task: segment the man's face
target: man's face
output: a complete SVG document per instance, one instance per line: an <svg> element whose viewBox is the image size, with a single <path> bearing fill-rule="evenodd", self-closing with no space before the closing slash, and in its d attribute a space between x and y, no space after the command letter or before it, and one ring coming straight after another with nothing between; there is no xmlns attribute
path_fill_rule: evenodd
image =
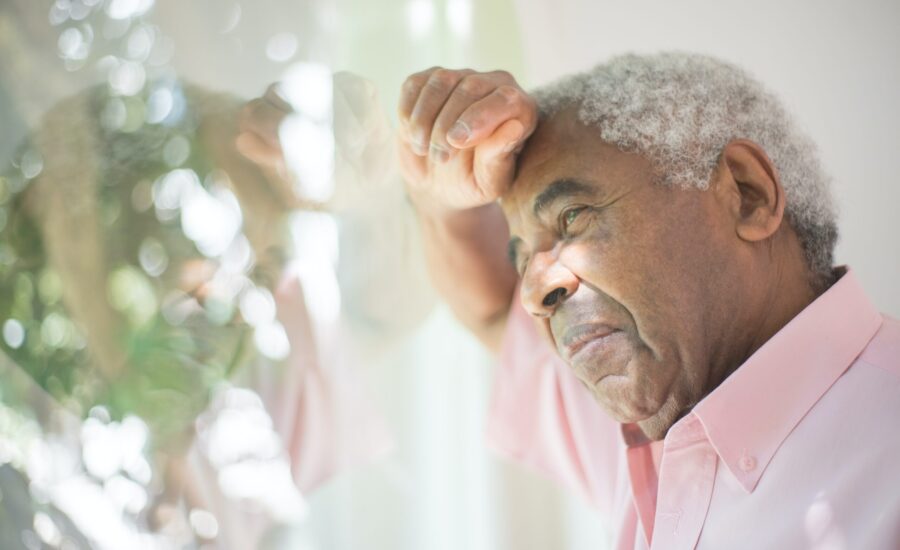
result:
<svg viewBox="0 0 900 550"><path fill-rule="evenodd" d="M522 305L547 327L559 353L603 406L620 422L638 422L650 438L661 439L670 426L722 380L714 365L728 363L731 344L723 336L738 322L730 305L739 302L734 275L741 263L735 251L733 228L714 192L660 186L649 161L639 155L624 153L599 139L598 131L578 122L573 111L565 111L541 123L520 156L516 181L501 202L511 230L510 251L522 280Z"/></svg>

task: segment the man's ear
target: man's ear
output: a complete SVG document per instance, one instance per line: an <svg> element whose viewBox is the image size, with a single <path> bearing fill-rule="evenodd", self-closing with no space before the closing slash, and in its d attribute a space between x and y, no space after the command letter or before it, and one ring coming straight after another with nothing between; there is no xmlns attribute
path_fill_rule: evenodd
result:
<svg viewBox="0 0 900 550"><path fill-rule="evenodd" d="M748 140L740 139L728 143L724 148L720 157L718 169L719 179L718 185L722 186L727 193L735 220L735 229L738 236L743 240L750 242L762 241L774 235L783 222L785 203L784 192L777 171L765 151L757 144Z"/></svg>

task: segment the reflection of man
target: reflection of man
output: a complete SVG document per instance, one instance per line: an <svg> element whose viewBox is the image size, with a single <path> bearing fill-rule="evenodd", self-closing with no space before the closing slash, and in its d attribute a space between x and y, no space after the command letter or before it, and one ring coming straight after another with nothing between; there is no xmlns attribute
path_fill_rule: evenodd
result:
<svg viewBox="0 0 900 550"><path fill-rule="evenodd" d="M54 495L49 515L76 541L86 536L98 544L121 546L133 530L117 525L98 531L93 520L116 501L103 496L102 486L128 475L133 489L147 501L124 512L123 522L142 516L133 531L159 533L165 540L204 538L178 511L204 510L221 522L212 535L220 548L256 548L275 523L295 518L304 509L297 489L305 493L337 472L386 452L390 441L357 384L340 365L323 369L318 350L321 340L297 273L288 264L287 216L318 205L296 196L260 154L259 134L246 127L253 110L235 98L175 80L152 81L140 96L123 98L111 93L105 85L92 87L60 102L45 114L15 165L0 170L0 368L0 420L10 408L42 421L42 438L74 426L80 449L60 446L49 467L39 472L0 469L0 532L9 527L12 543L0 535L0 548L24 547L20 535L46 506L30 500L26 484L35 483ZM179 101L158 120L144 114L145 99L161 93ZM107 454L110 441L118 442L118 459L99 463L89 458ZM79 485L81 472L80 467L99 486L99 496ZM114 124L109 105L139 113ZM152 466L155 488L148 493L150 480L134 464ZM129 435L110 421L132 416ZM0 426L0 448L18 430ZM141 420L149 427L146 449L140 430ZM252 439L232 437L241 430L252 432ZM92 418L82 426L78 415L89 411Z"/></svg>
<svg viewBox="0 0 900 550"><path fill-rule="evenodd" d="M900 442L893 420L900 416L900 322L880 315L866 297L851 270L831 267L837 227L826 180L812 144L797 130L776 99L738 69L711 59L691 55L625 56L527 95L508 74L432 69L409 77L400 96L401 162L420 221L434 282L464 323L502 356L490 434L498 448L581 489L594 503L614 513L618 548L896 548L900 540L900 483L894 464ZM591 396L621 425L619 429L597 416ZM557 354L548 353L541 333L555 346ZM507 244L514 267L505 262Z"/></svg>

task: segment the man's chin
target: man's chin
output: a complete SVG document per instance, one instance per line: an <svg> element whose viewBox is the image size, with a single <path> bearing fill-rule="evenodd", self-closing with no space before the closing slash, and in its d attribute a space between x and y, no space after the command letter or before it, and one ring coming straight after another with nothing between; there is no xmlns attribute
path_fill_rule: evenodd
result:
<svg viewBox="0 0 900 550"><path fill-rule="evenodd" d="M625 424L629 423L641 425L645 423L650 423L659 415L662 405L658 403L644 399L637 399L630 396L629 386L632 384L627 375L610 375L604 377L593 385L592 392L595 398L611 417L620 423Z"/></svg>
<svg viewBox="0 0 900 550"><path fill-rule="evenodd" d="M649 412L645 406L639 406L631 403L625 404L618 402L613 405L605 402L602 398L595 394L595 398L610 416L617 422L621 424L629 424L638 426L648 439L653 440L660 440L664 438L671 424L662 420L659 408Z"/></svg>

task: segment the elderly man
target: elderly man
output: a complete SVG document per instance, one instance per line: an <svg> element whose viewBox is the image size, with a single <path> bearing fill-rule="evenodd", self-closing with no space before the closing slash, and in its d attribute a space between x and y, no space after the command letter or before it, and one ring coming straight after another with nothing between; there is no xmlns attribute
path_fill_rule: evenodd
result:
<svg viewBox="0 0 900 550"><path fill-rule="evenodd" d="M832 267L837 230L828 184L813 147L773 96L738 68L700 55L666 54L654 56L624 56L526 95L509 74L435 68L411 76L403 86L400 107L401 164L422 230L433 280L460 319L501 357L489 432L496 447L574 487L611 514L618 548L900 548L900 431L900 323L877 313L850 270Z"/></svg>

